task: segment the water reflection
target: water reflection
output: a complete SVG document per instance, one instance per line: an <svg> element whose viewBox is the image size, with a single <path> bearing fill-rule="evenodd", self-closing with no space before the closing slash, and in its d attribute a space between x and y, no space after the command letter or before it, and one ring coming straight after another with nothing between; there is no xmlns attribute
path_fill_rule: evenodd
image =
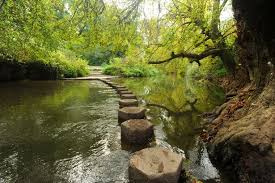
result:
<svg viewBox="0 0 275 183"><path fill-rule="evenodd" d="M109 88L102 83L85 81L81 82L59 81L61 82L30 82L5 83L1 83L0 99L0 182L40 182L127 182L127 170L128 153L120 150L119 133L119 128L117 125L117 117L118 99L114 91Z"/></svg>
<svg viewBox="0 0 275 183"><path fill-rule="evenodd" d="M190 79L186 79L170 77L165 76L165 77L152 78L148 79L125 79L118 81L123 83L126 85L138 96L143 99L143 104L150 108L148 115L156 126L156 137L157 143L163 146L174 149L176 151L185 155L187 159L185 166L193 175L201 179L214 179L218 177L218 173L209 160L207 152L203 143L199 139L199 134L201 131L204 123L200 116L201 113L212 109L224 101L224 94L222 89L210 83L203 81L197 81Z"/></svg>

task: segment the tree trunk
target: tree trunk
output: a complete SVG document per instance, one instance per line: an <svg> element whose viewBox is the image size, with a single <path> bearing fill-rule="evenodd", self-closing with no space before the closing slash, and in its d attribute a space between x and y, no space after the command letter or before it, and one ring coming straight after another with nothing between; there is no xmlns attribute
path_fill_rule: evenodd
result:
<svg viewBox="0 0 275 183"><path fill-rule="evenodd" d="M238 34L239 56L239 61L242 65L249 75L250 81L256 84L257 87L264 87L266 83L267 75L270 69L268 62L275 64L274 63L274 44L274 27L274 23L272 23L272 15L270 9L273 6L267 2L271 2L271 0L267 1L263 1L253 2L246 0L242 1L238 0L233 1L233 6L237 23Z"/></svg>

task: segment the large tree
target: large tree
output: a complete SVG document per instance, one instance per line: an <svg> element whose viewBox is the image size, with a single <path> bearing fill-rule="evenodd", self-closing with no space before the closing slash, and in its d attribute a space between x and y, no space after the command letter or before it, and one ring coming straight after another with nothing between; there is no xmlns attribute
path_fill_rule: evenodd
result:
<svg viewBox="0 0 275 183"><path fill-rule="evenodd" d="M169 51L173 46L172 52L170 52L170 57L162 60L148 62L151 64L160 64L169 62L177 58L187 58L200 64L200 60L201 60L209 56L219 56L229 71L234 71L235 67L234 58L232 52L232 44L228 45L226 41L228 37L235 33L234 21L230 20L221 23L221 14L229 0L220 1L222 0L198 0L194 1L186 0L173 0L168 12L164 26L168 27L167 30L167 39L160 44L162 46L167 46Z"/></svg>

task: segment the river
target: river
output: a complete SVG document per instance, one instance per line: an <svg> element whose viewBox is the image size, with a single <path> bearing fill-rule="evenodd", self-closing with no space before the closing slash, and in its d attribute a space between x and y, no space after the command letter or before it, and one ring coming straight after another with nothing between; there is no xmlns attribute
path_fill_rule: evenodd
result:
<svg viewBox="0 0 275 183"><path fill-rule="evenodd" d="M21 82L0 83L0 182L9 183L18 182L22 183L65 182L100 182L105 183L109 182L120 183L128 182L127 175L129 152L122 149L120 142L120 129L117 122L118 98L117 94L105 84L98 81L19 81ZM184 167L194 176L202 180L220 181L220 174L209 160L205 146L199 139L199 134L205 122L201 119L200 114L210 110L224 101L224 96L221 89L210 83L200 81L161 76L157 78L143 79L121 79L117 81L129 87L139 98L142 105L151 105L147 114L154 124L157 144L172 149L188 159L184 163Z"/></svg>

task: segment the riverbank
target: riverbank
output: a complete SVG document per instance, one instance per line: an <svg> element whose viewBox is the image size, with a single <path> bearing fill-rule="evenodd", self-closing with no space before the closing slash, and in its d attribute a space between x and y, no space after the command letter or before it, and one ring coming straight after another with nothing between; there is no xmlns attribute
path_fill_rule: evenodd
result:
<svg viewBox="0 0 275 183"><path fill-rule="evenodd" d="M87 76L89 73L89 68L87 64L84 60L77 58L71 57L70 60L64 56L64 58L57 54L53 54L51 58L47 61L42 59L40 60L32 60L24 61L18 60L12 57L5 56L0 53L0 81L12 81L28 79L33 80L55 80L63 78L71 78Z"/></svg>
<svg viewBox="0 0 275 183"><path fill-rule="evenodd" d="M227 98L226 103L217 108L209 115L213 119L213 115L216 117L212 120L208 127L207 133L202 133L202 138L208 142L208 149L212 162L218 167L226 170L234 177L234 181L243 182L275 182L275 172L274 168L275 162L275 154L274 150L275 145L274 141L275 133L275 115L274 98L272 95L275 91L275 83L273 78L271 78L270 83L262 90L257 90L254 84L245 84L240 80L224 78L221 85L225 84L227 93Z"/></svg>

